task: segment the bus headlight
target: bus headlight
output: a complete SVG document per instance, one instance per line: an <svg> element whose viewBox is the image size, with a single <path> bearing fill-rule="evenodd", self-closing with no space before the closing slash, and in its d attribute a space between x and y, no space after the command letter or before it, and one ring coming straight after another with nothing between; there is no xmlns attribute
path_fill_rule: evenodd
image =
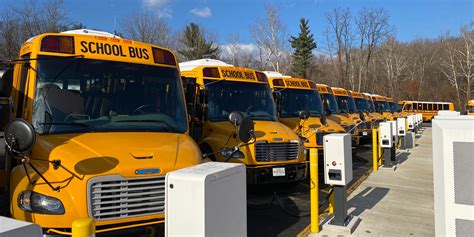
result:
<svg viewBox="0 0 474 237"><path fill-rule="evenodd" d="M47 196L33 191L24 191L19 194L18 199L18 204L21 209L28 212L44 214L60 215L65 213L64 207L60 200L56 198Z"/></svg>

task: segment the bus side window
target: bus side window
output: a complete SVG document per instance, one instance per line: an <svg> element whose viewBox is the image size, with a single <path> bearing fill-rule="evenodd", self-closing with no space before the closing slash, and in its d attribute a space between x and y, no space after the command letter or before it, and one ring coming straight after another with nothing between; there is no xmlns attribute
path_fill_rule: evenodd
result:
<svg viewBox="0 0 474 237"><path fill-rule="evenodd" d="M196 110L195 112L196 86L196 79L194 78L189 78L183 77L182 80L185 94L185 98L188 112L193 118L195 115Z"/></svg>
<svg viewBox="0 0 474 237"><path fill-rule="evenodd" d="M426 111L427 109L427 104L425 103L421 104L423 105L422 110Z"/></svg>
<svg viewBox="0 0 474 237"><path fill-rule="evenodd" d="M428 110L431 111L433 110L433 104L429 103L431 104L428 104Z"/></svg>
<svg viewBox="0 0 474 237"><path fill-rule="evenodd" d="M434 104L433 106L433 110L436 110L434 111L440 110L438 108L438 104Z"/></svg>
<svg viewBox="0 0 474 237"><path fill-rule="evenodd" d="M449 104L443 104L443 110L449 110Z"/></svg>

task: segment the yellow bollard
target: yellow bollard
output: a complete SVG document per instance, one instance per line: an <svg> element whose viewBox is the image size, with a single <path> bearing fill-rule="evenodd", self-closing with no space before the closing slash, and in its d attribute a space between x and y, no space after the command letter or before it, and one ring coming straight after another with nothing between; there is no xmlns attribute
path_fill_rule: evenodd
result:
<svg viewBox="0 0 474 237"><path fill-rule="evenodd" d="M328 210L330 214L334 214L334 194L333 190L330 194L329 201L329 205ZM331 189L333 188L332 186Z"/></svg>
<svg viewBox="0 0 474 237"><path fill-rule="evenodd" d="M84 219L80 219L73 221L72 226L72 237L95 237L95 223L94 219L90 218L86 218Z"/></svg>
<svg viewBox="0 0 474 237"><path fill-rule="evenodd" d="M372 145L373 163L373 171L377 171L378 169L378 141L377 136L378 138L377 130L378 129L374 128L372 130Z"/></svg>
<svg viewBox="0 0 474 237"><path fill-rule="evenodd" d="M318 163L318 149L314 148L311 148L310 151L310 197L311 219L311 233L318 233L319 231L319 198Z"/></svg>

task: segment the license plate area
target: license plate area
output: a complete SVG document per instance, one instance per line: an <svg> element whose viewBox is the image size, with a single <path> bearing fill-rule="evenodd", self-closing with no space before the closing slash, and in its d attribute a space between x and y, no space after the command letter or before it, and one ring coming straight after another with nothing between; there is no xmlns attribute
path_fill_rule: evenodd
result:
<svg viewBox="0 0 474 237"><path fill-rule="evenodd" d="M287 175L285 173L285 169L284 167L282 168L273 168L272 171L274 177L279 177Z"/></svg>

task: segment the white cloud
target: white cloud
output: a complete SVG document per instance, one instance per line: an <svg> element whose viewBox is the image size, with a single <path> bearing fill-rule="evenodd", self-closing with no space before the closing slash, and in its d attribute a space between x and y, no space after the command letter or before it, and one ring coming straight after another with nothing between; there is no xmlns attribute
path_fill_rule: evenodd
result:
<svg viewBox="0 0 474 237"><path fill-rule="evenodd" d="M158 17L165 18L172 18L172 10L170 8L166 7L161 9L156 10L157 12Z"/></svg>
<svg viewBox="0 0 474 237"><path fill-rule="evenodd" d="M251 43L247 44L237 43L235 44L228 44L220 45L221 53L224 58L227 57L231 57L235 54L237 53L243 55L243 54L248 55L252 55L257 56L258 51L258 47L254 44Z"/></svg>
<svg viewBox="0 0 474 237"><path fill-rule="evenodd" d="M159 7L164 5L169 1L167 0L142 0L143 4L144 5L150 7Z"/></svg>
<svg viewBox="0 0 474 237"><path fill-rule="evenodd" d="M212 12L210 8L209 7L206 7L202 8L195 8L190 10L190 13L194 14L194 15L199 17L206 18L212 16Z"/></svg>
<svg viewBox="0 0 474 237"><path fill-rule="evenodd" d="M142 0L142 5L144 9L152 11L159 17L164 18L172 18L172 9L168 6L168 0Z"/></svg>

